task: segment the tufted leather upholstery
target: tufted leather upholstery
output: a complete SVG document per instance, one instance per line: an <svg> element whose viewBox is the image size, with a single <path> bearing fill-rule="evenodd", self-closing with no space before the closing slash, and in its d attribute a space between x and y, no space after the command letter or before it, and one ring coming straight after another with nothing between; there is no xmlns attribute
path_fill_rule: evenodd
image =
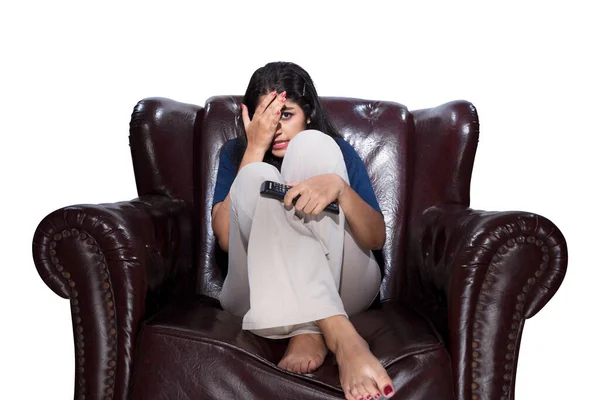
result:
<svg viewBox="0 0 600 400"><path fill-rule="evenodd" d="M71 299L76 355L75 399L184 399L241 398L331 399L343 397L331 356L314 374L300 375L280 370L275 366L285 350L286 340L272 341L241 331L241 320L221 310L216 299L227 271L227 256L218 249L209 221L220 146L240 132L240 96L221 96L208 99L205 108L161 98L144 99L134 108L130 128L130 142L139 198L125 203L69 206L49 214L39 225L33 240L34 261L43 280L60 296ZM567 269L567 248L563 236L553 222L529 212L480 212L469 208L469 186L479 131L476 109L465 101L451 102L436 108L409 112L402 104L343 98L323 98L325 106L346 140L353 145L365 162L386 221L387 239L383 250L376 255L385 272L379 301L368 311L351 319L395 382L398 399L513 399L519 345L525 319L536 314L558 290Z"/></svg>

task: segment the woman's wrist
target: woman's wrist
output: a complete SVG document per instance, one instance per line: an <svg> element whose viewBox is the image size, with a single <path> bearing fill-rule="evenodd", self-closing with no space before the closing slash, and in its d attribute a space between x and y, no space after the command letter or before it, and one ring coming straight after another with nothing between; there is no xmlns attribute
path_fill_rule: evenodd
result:
<svg viewBox="0 0 600 400"><path fill-rule="evenodd" d="M341 176L337 175L337 176L339 180L339 189L337 199L338 205L342 206L346 199L348 191L346 190L349 186Z"/></svg>
<svg viewBox="0 0 600 400"><path fill-rule="evenodd" d="M240 169L247 164L254 162L262 162L264 158L266 152L263 150L253 147L248 147L246 148L240 167Z"/></svg>

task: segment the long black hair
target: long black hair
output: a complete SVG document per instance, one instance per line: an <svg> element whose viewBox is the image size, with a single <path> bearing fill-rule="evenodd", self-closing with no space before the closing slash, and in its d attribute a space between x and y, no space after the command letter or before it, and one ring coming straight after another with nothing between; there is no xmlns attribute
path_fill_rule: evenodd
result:
<svg viewBox="0 0 600 400"><path fill-rule="evenodd" d="M307 129L316 129L332 137L342 137L329 118L325 109L317 93L313 82L309 74L302 68L296 64L289 62L272 62L256 70L252 75L242 102L247 106L250 119L253 118L259 97L270 93L275 90L278 94L286 90L286 98L298 104L302 109L305 115L310 121ZM238 133L237 144L234 157L238 165L240 164L247 146L247 139L242 123L240 127L242 131ZM282 159L273 155L269 149L265 154L263 161L276 166L280 171Z"/></svg>

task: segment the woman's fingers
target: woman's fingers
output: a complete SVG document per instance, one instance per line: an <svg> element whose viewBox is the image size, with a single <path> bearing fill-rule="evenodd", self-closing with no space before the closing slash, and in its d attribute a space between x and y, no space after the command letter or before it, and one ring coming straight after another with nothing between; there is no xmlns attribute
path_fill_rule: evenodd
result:
<svg viewBox="0 0 600 400"><path fill-rule="evenodd" d="M273 101L277 96L277 91L273 91L267 95L260 104L256 107L255 114L256 115L262 115L265 111L267 108Z"/></svg>
<svg viewBox="0 0 600 400"><path fill-rule="evenodd" d="M289 207L292 205L293 199L297 196L301 194L301 189L302 191L303 186L302 184L298 184L288 190L284 197L283 203L284 202L285 207ZM297 206L298 202L297 204L296 202L296 208Z"/></svg>
<svg viewBox="0 0 600 400"><path fill-rule="evenodd" d="M247 107L243 104L241 104L242 112L242 119L245 130L246 131L248 130L248 126L250 123L251 122L249 116Z"/></svg>
<svg viewBox="0 0 600 400"><path fill-rule="evenodd" d="M280 94L270 103L268 107L265 111L265 117L269 118L269 122L271 126L275 127L279 122L281 118L281 111L284 106L286 99L286 93L285 91Z"/></svg>

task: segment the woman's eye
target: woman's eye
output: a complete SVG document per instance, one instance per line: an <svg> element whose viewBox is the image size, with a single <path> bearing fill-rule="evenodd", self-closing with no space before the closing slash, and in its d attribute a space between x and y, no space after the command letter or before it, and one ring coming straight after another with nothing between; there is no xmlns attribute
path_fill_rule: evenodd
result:
<svg viewBox="0 0 600 400"><path fill-rule="evenodd" d="M289 112L284 112L281 114L282 118L290 118L293 114Z"/></svg>

